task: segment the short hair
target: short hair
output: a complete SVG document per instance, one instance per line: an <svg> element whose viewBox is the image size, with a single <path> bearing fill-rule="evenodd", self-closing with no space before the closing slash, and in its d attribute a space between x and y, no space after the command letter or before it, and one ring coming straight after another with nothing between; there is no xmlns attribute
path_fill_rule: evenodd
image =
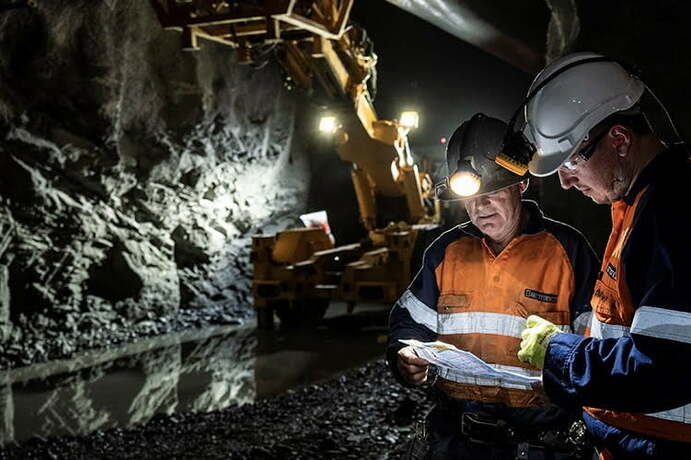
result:
<svg viewBox="0 0 691 460"><path fill-rule="evenodd" d="M590 130L592 131L603 126L611 127L617 124L630 128L636 135L644 135L653 134L653 129L645 113L641 111L639 106L635 105L633 108L614 113L606 118Z"/></svg>

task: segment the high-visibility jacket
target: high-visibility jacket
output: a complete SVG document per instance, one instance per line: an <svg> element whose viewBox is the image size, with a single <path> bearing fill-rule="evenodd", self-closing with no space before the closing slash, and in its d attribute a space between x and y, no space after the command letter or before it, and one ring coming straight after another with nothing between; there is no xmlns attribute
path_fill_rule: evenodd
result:
<svg viewBox="0 0 691 460"><path fill-rule="evenodd" d="M689 164L686 152L666 151L655 158L642 172L625 198L612 204L612 230L591 302L594 310L589 339L561 333L550 341L544 369L545 390L556 404L586 406L584 417L591 431L614 453L651 455L661 458L691 457L691 323L691 247L686 239L691 225L688 201Z"/></svg>
<svg viewBox="0 0 691 460"><path fill-rule="evenodd" d="M420 271L392 309L387 357L394 374L401 380L396 367L396 353L404 346L398 339L440 340L472 353L499 369L530 376L540 376L539 370L518 360L516 355L527 315L537 314L570 331L576 322L583 331L589 321L590 310L589 300L598 265L594 252L581 234L567 225L545 218L534 202L523 200L523 208L528 217L520 233L498 254L493 253L481 232L469 221L444 233L426 249ZM457 400L477 401L484 404L498 403L515 408L537 408L538 413L542 404L531 387L495 379L470 378L440 369L436 386L448 396ZM537 416L526 412L526 418Z"/></svg>

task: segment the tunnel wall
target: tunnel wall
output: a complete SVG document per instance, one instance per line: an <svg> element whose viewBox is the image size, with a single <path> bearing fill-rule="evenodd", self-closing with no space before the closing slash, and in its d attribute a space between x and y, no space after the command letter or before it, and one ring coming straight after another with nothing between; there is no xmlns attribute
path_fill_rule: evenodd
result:
<svg viewBox="0 0 691 460"><path fill-rule="evenodd" d="M280 69L271 61L255 67L239 65L233 49L202 40L199 52L182 52L179 32L162 30L148 1L137 0L43 0L34 7L0 11L0 347L0 366L66 356L83 347L106 346L140 335L159 334L175 326L190 327L209 321L231 322L251 314L249 249L252 234L283 229L302 211L309 183L309 162L295 133L296 96L283 91Z"/></svg>

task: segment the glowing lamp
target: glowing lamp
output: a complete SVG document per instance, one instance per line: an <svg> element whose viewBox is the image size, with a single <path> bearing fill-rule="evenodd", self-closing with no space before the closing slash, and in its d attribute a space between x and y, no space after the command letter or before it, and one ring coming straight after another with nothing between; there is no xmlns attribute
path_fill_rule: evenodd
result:
<svg viewBox="0 0 691 460"><path fill-rule="evenodd" d="M319 127L319 131L323 133L332 134L337 130L338 126L336 117L330 116L323 116L320 120Z"/></svg>
<svg viewBox="0 0 691 460"><path fill-rule="evenodd" d="M454 193L460 196L467 197L474 195L479 191L481 184L481 177L468 161L463 161L459 166L455 173L449 178L449 186Z"/></svg>
<svg viewBox="0 0 691 460"><path fill-rule="evenodd" d="M403 127L409 129L414 129L418 127L419 123L419 117L418 112L414 111L405 111L401 113L400 118L399 124Z"/></svg>

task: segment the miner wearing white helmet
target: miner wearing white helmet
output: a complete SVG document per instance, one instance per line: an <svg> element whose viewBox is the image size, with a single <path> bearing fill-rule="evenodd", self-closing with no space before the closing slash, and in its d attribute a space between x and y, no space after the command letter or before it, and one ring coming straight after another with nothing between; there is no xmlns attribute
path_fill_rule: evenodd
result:
<svg viewBox="0 0 691 460"><path fill-rule="evenodd" d="M612 204L612 229L591 301L593 312L588 338L561 332L541 315L529 317L518 357L543 369L543 387L551 401L563 407L584 406L584 422L603 450L600 458L691 458L691 296L688 283L691 279L691 246L686 240L691 223L688 210L690 169L686 148L668 146L653 131L639 103L647 87L620 62L590 52L565 56L545 68L534 81L526 104L526 132L536 148L528 169L535 175L544 176L557 172L563 189L575 188L599 204Z"/></svg>
<svg viewBox="0 0 691 460"><path fill-rule="evenodd" d="M571 443L567 433L578 414L546 406L529 382L515 382L509 375L540 376L539 369L518 360L516 355L527 316L532 313L546 316L565 330L584 329L590 316L589 300L598 264L595 254L582 235L572 228L544 217L536 203L520 199L528 184L527 178L515 175L496 164L495 159L501 148L507 125L503 121L477 113L453 133L447 145L448 177L437 187L438 197L448 200L460 200L471 219L444 233L426 249L420 271L392 309L387 359L394 374L401 383L410 386L432 385L437 404L427 417L427 458L515 459L541 459L592 458L592 447ZM473 353L498 371L511 373L502 377L469 375L460 370L439 367L436 379L432 377L428 361L417 356L415 347L401 342L410 339L425 342L439 340Z"/></svg>

